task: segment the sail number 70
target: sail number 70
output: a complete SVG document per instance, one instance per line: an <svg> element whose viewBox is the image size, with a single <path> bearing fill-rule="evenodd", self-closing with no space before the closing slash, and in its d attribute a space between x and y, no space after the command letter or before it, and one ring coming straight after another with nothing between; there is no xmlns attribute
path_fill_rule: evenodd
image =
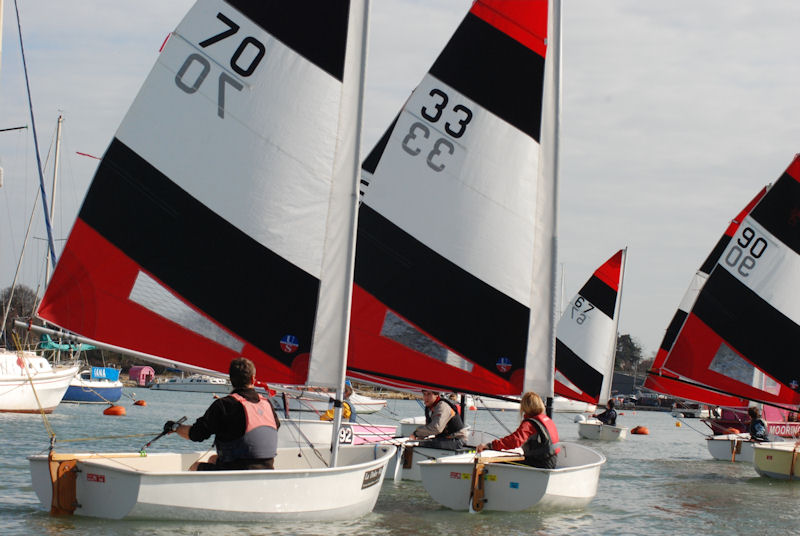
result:
<svg viewBox="0 0 800 536"><path fill-rule="evenodd" d="M211 69L211 64L205 56L197 53L191 53L179 69L175 77L175 83L180 89L188 94L194 94L203 83ZM265 55L266 50L265 45L252 36L247 36L242 40L230 59L230 66L233 71L243 77L251 76ZM225 89L228 84L239 92L244 88L243 84L223 70L218 77L218 116L224 119L225 103ZM226 25L227 29L198 43L201 48L205 48L236 34L241 27L220 12L216 17ZM190 69L192 69L193 79L186 79Z"/></svg>

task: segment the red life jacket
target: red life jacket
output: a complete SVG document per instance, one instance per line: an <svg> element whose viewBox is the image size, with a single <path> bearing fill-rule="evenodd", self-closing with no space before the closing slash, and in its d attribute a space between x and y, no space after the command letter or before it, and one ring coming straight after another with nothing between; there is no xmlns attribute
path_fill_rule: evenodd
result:
<svg viewBox="0 0 800 536"><path fill-rule="evenodd" d="M556 445L559 441L558 433L555 423L543 413L530 418L525 417L525 420L531 423L536 430L536 434L532 434L522 446L525 459L524 463L535 467L552 469L556 467L557 455L561 448Z"/></svg>
<svg viewBox="0 0 800 536"><path fill-rule="evenodd" d="M250 459L263 459L274 458L277 452L277 427L272 407L269 401L259 395L259 401L255 403L250 402L238 394L232 394L231 396L241 404L245 413L246 424L244 434L239 438L226 442L216 442L219 463L228 463L235 460Z"/></svg>

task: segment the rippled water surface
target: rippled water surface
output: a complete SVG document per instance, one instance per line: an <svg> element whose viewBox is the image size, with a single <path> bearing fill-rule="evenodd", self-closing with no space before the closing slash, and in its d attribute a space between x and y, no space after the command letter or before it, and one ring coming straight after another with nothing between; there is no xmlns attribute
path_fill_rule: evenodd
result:
<svg viewBox="0 0 800 536"><path fill-rule="evenodd" d="M650 428L648 436L634 435L616 444L579 440L573 414L557 414L555 419L563 441L578 441L602 452L609 459L601 472L597 497L580 511L471 514L447 510L432 501L420 483L385 481L376 507L371 514L350 522L291 524L244 524L98 520L78 517L53 519L41 506L31 486L26 456L47 451L48 433L40 415L0 414L1 446L0 461L0 533L4 535L231 535L293 534L334 536L339 534L382 535L569 535L580 534L651 535L701 534L706 535L755 534L784 535L800 533L797 514L800 503L800 483L772 481L758 476L751 465L716 461L709 456L702 434L706 427L692 419L679 428L669 413L624 411L617 424L631 428L639 424ZM114 437L60 446L61 450L136 450L159 433L164 421L186 415L191 421L203 413L213 398L207 394L125 389L148 402L146 407L132 406L130 398L123 398L127 413L124 417L102 416L102 406L62 404L47 420L59 439ZM471 412L466 421L474 428L505 435L504 425L513 429L519 420L516 412ZM361 416L371 424L394 424L400 418L422 414L415 401L392 400L380 414ZM197 450L197 445L173 436L158 440L148 451Z"/></svg>

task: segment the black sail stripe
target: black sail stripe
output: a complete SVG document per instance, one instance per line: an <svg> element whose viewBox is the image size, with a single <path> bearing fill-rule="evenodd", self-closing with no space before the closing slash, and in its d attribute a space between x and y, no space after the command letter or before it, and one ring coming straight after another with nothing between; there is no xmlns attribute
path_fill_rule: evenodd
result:
<svg viewBox="0 0 800 536"><path fill-rule="evenodd" d="M349 12L349 0L327 0L323 1L283 0L224 0L230 5L235 8L267 32L311 62L341 81L343 77Z"/></svg>
<svg viewBox="0 0 800 536"><path fill-rule="evenodd" d="M596 399L599 396L603 380L603 375L585 362L559 339L557 337L556 345L555 368L567 378L572 383L582 391Z"/></svg>
<svg viewBox="0 0 800 536"><path fill-rule="evenodd" d="M607 316L612 319L614 318L615 308L617 297L617 292L600 279L593 275L580 290L579 294L587 300Z"/></svg>
<svg viewBox="0 0 800 536"><path fill-rule="evenodd" d="M400 315L417 325L446 346L508 380L514 370L524 368L528 334L529 309L447 260L406 233L363 203L359 211L358 237L355 270L355 283ZM505 373L497 372L496 367L497 357L509 357L513 368Z"/></svg>
<svg viewBox="0 0 800 536"><path fill-rule="evenodd" d="M287 355L280 350L280 338L287 334L296 335L300 342L297 354L309 351L319 285L319 280L270 251L196 200L119 140L114 139L100 164L80 212L79 217L132 259L201 310L267 354L288 364L296 354Z"/></svg>
<svg viewBox="0 0 800 536"><path fill-rule="evenodd" d="M680 309L678 309L674 315L664 335L660 348L668 352L670 351L688 315L688 313Z"/></svg>
<svg viewBox="0 0 800 536"><path fill-rule="evenodd" d="M544 80L544 58L470 12L464 19L430 70L430 74L458 91L498 117L524 132L538 142L540 137L542 99Z"/></svg>
<svg viewBox="0 0 800 536"><path fill-rule="evenodd" d="M732 236L723 235L719 240L703 264L700 268L700 272L707 274L711 273L711 272L730 242Z"/></svg>
<svg viewBox="0 0 800 536"><path fill-rule="evenodd" d="M790 385L794 381L800 381L800 371L797 366L794 351L800 338L800 326L777 310L744 285L722 267L718 267L711 275L699 295L692 312L731 346L743 354L748 360L786 385Z"/></svg>
<svg viewBox="0 0 800 536"><path fill-rule="evenodd" d="M362 164L362 169L367 172L374 174L377 167L381 159L398 119L400 114L398 114L369 154Z"/></svg>
<svg viewBox="0 0 800 536"><path fill-rule="evenodd" d="M800 183L788 174L784 173L751 212L751 217L754 219L774 236L793 250L796 254L800 254Z"/></svg>

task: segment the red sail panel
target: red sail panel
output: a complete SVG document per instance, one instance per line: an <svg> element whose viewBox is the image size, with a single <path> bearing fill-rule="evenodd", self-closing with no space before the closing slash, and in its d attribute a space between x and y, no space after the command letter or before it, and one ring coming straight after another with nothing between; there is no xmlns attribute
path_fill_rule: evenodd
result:
<svg viewBox="0 0 800 536"><path fill-rule="evenodd" d="M306 370L295 370L244 341L240 348L233 349L170 320L129 299L138 276L143 272L143 268L78 218L56 269L39 310L39 316L54 324L92 339L155 356L226 374L231 359L242 356L252 359L259 371L269 371L270 382L296 384L304 382ZM195 314L214 324L213 320L195 309ZM173 295L188 308L194 309L172 291Z"/></svg>
<svg viewBox="0 0 800 536"><path fill-rule="evenodd" d="M601 280L613 290L619 292L621 270L623 250L620 250L611 258L594 272L594 276Z"/></svg>
<svg viewBox="0 0 800 536"><path fill-rule="evenodd" d="M469 12L479 17L507 35L544 57L546 53L546 44L548 13L548 0L535 0L511 2L507 0L477 0Z"/></svg>

